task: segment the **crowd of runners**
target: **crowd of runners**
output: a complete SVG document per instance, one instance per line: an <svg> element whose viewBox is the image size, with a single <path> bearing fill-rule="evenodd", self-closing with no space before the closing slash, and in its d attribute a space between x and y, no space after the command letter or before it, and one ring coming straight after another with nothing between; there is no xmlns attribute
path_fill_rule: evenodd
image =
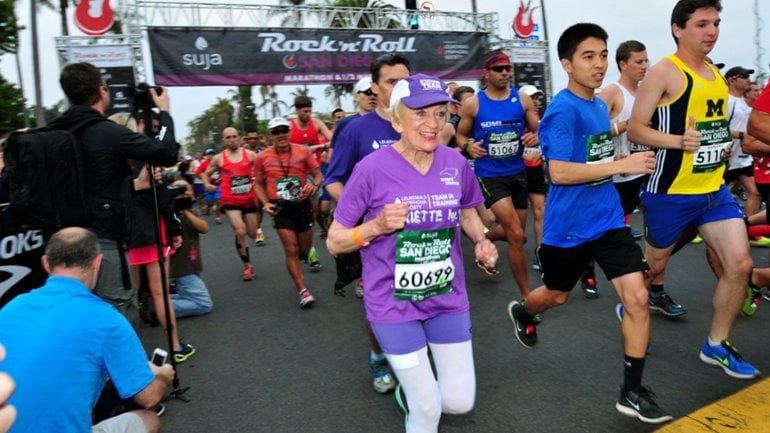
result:
<svg viewBox="0 0 770 433"><path fill-rule="evenodd" d="M393 393L404 414L407 433L437 433L442 413L463 414L474 408L476 387L466 272L480 272L499 279L501 262L509 266L519 293L507 307L515 339L528 349L538 343L537 327L550 309L566 303L575 286L586 299L612 295L596 283L595 264L601 268L619 298L616 310L623 336L622 381L616 411L651 424L673 419L642 378L650 346L650 310L675 318L688 312L664 288L664 274L671 256L689 242L706 242L708 263L716 276L711 327L705 333L698 358L737 379L754 379L761 373L728 341L736 315L753 316L770 281L770 269L752 262L749 246L770 246L770 222L761 207L770 197L770 91L760 92L747 67L715 65L708 56L719 38L720 0L678 0L672 11L671 24L676 50L650 67L644 42L625 40L614 50L618 82L604 82L611 59L607 33L598 24L577 23L561 33L556 49L568 81L539 116L543 91L532 85L512 86L513 65L505 51L490 52L482 60L483 82L478 90L413 71L408 56L389 52L371 62L370 75L354 84L355 115L335 110L330 126L313 116L311 98L295 97L293 115L267 121L267 135L225 127L221 146L184 157L165 184L178 186L168 198L172 211L164 215L170 268L162 274L154 243L139 242L128 260L136 267L133 285L143 286L138 267L147 266L142 318L176 326L176 318L208 313L213 307L202 273L198 235L208 232L208 221L230 224L245 282L277 272L254 265L249 247L281 242L297 305L307 309L316 303L304 273L322 270L316 248L327 248L335 259L335 294L344 295L351 284L365 307L369 366L372 389L379 393ZM47 284L72 286L71 277L99 294L101 256L95 245L98 236L102 249L115 250L102 233L70 229L56 235L47 253L47 269L58 277ZM25 330L5 326L33 301L22 296L0 312L0 340L11 354L3 365L20 383L28 373L13 355ZM129 385L115 380L119 393L159 412L156 395L170 381L167 369L153 367ZM150 187L153 172L137 168L132 193L135 201ZM20 425L29 425L33 405L24 393L15 400ZM174 336L174 360L180 364L195 354L196 348ZM164 316L160 277L170 275L172 312ZM155 431L154 414L141 410L133 411L148 431ZM73 261L60 257L62 245L83 254ZM631 214L642 210L645 227L631 227ZM474 264L463 264L462 246L473 249ZM266 239L262 224L272 224L278 239ZM536 239L527 239L525 228L531 214ZM533 270L540 274L542 286L529 287ZM169 159L149 152L136 158ZM161 115L158 132L169 126ZM744 207L734 197L745 193Z"/></svg>

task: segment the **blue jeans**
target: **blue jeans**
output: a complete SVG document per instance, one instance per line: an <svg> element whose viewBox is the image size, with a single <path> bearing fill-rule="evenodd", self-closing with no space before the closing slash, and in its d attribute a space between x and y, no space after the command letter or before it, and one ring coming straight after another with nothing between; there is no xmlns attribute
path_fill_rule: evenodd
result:
<svg viewBox="0 0 770 433"><path fill-rule="evenodd" d="M204 282L197 273L171 279L176 283L177 293L170 295L175 312L177 318L198 315L203 315L208 313L213 309L213 304L208 290Z"/></svg>

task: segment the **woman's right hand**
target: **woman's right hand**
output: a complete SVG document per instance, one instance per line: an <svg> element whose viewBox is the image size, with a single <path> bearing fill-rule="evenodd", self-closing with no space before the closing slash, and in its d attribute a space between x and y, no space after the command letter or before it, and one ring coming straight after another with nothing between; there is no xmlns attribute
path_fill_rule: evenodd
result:
<svg viewBox="0 0 770 433"><path fill-rule="evenodd" d="M395 203L385 205L380 213L375 220L380 233L385 234L389 234L404 228L407 218L409 210L409 203Z"/></svg>

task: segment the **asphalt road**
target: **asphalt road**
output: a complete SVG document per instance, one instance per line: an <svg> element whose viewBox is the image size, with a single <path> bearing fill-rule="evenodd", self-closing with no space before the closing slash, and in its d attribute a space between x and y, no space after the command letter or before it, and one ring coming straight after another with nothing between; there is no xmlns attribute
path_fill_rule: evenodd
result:
<svg viewBox="0 0 770 433"><path fill-rule="evenodd" d="M179 320L179 336L197 347L197 354L177 369L181 386L190 388L185 395L190 401L168 400L162 428L165 433L198 432L347 433L360 432L404 432L403 419L391 395L379 395L371 389L367 360L368 352L363 306L350 285L347 297L333 296L334 263L316 232L315 242L324 269L318 273L305 272L307 285L317 300L313 309L301 310L285 266L281 244L272 228L265 224L266 246L249 248L257 272L254 282L241 281L242 265L234 249L229 225L212 225L212 231L203 237L204 278L216 304L211 315ZM621 415L614 409L623 372L620 328L613 309L619 299L599 271L600 299L586 300L578 287L567 304L544 314L538 330L540 341L535 349L525 349L516 341L505 307L518 292L509 269L502 265L500 276L490 277L472 267L469 244L465 244L472 317L477 384L476 408L470 415L442 417L440 432L489 433L534 432L562 433L627 433L655 431L654 427ZM690 245L674 257L666 274L666 287L676 301L686 306L690 312L678 320L652 313L652 352L646 363L644 382L657 393L659 404L679 418L703 406L730 395L757 381L735 380L698 360L699 347L708 333L715 279L706 263L703 245ZM738 317L730 340L747 359L763 371L770 371L767 330L770 306L763 304L753 318ZM149 352L166 341L162 330L141 325L140 333ZM767 266L767 250L752 249L756 265ZM539 274L532 270L528 276L533 287L539 283ZM641 225L639 214L633 216L636 227ZM502 256L506 245L498 243Z"/></svg>

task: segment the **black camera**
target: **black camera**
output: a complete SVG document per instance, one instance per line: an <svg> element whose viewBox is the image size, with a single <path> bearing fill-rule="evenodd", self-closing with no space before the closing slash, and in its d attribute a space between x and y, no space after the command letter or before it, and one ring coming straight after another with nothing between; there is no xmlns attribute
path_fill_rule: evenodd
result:
<svg viewBox="0 0 770 433"><path fill-rule="evenodd" d="M191 209L193 202L191 197L184 196L174 199L174 211L182 211Z"/></svg>
<svg viewBox="0 0 770 433"><path fill-rule="evenodd" d="M150 93L150 89L154 88L157 94L161 95L163 91L163 88L159 86L151 86L146 83L140 83L135 86L128 88L129 93L133 98L135 109L144 110L149 110L156 106Z"/></svg>

